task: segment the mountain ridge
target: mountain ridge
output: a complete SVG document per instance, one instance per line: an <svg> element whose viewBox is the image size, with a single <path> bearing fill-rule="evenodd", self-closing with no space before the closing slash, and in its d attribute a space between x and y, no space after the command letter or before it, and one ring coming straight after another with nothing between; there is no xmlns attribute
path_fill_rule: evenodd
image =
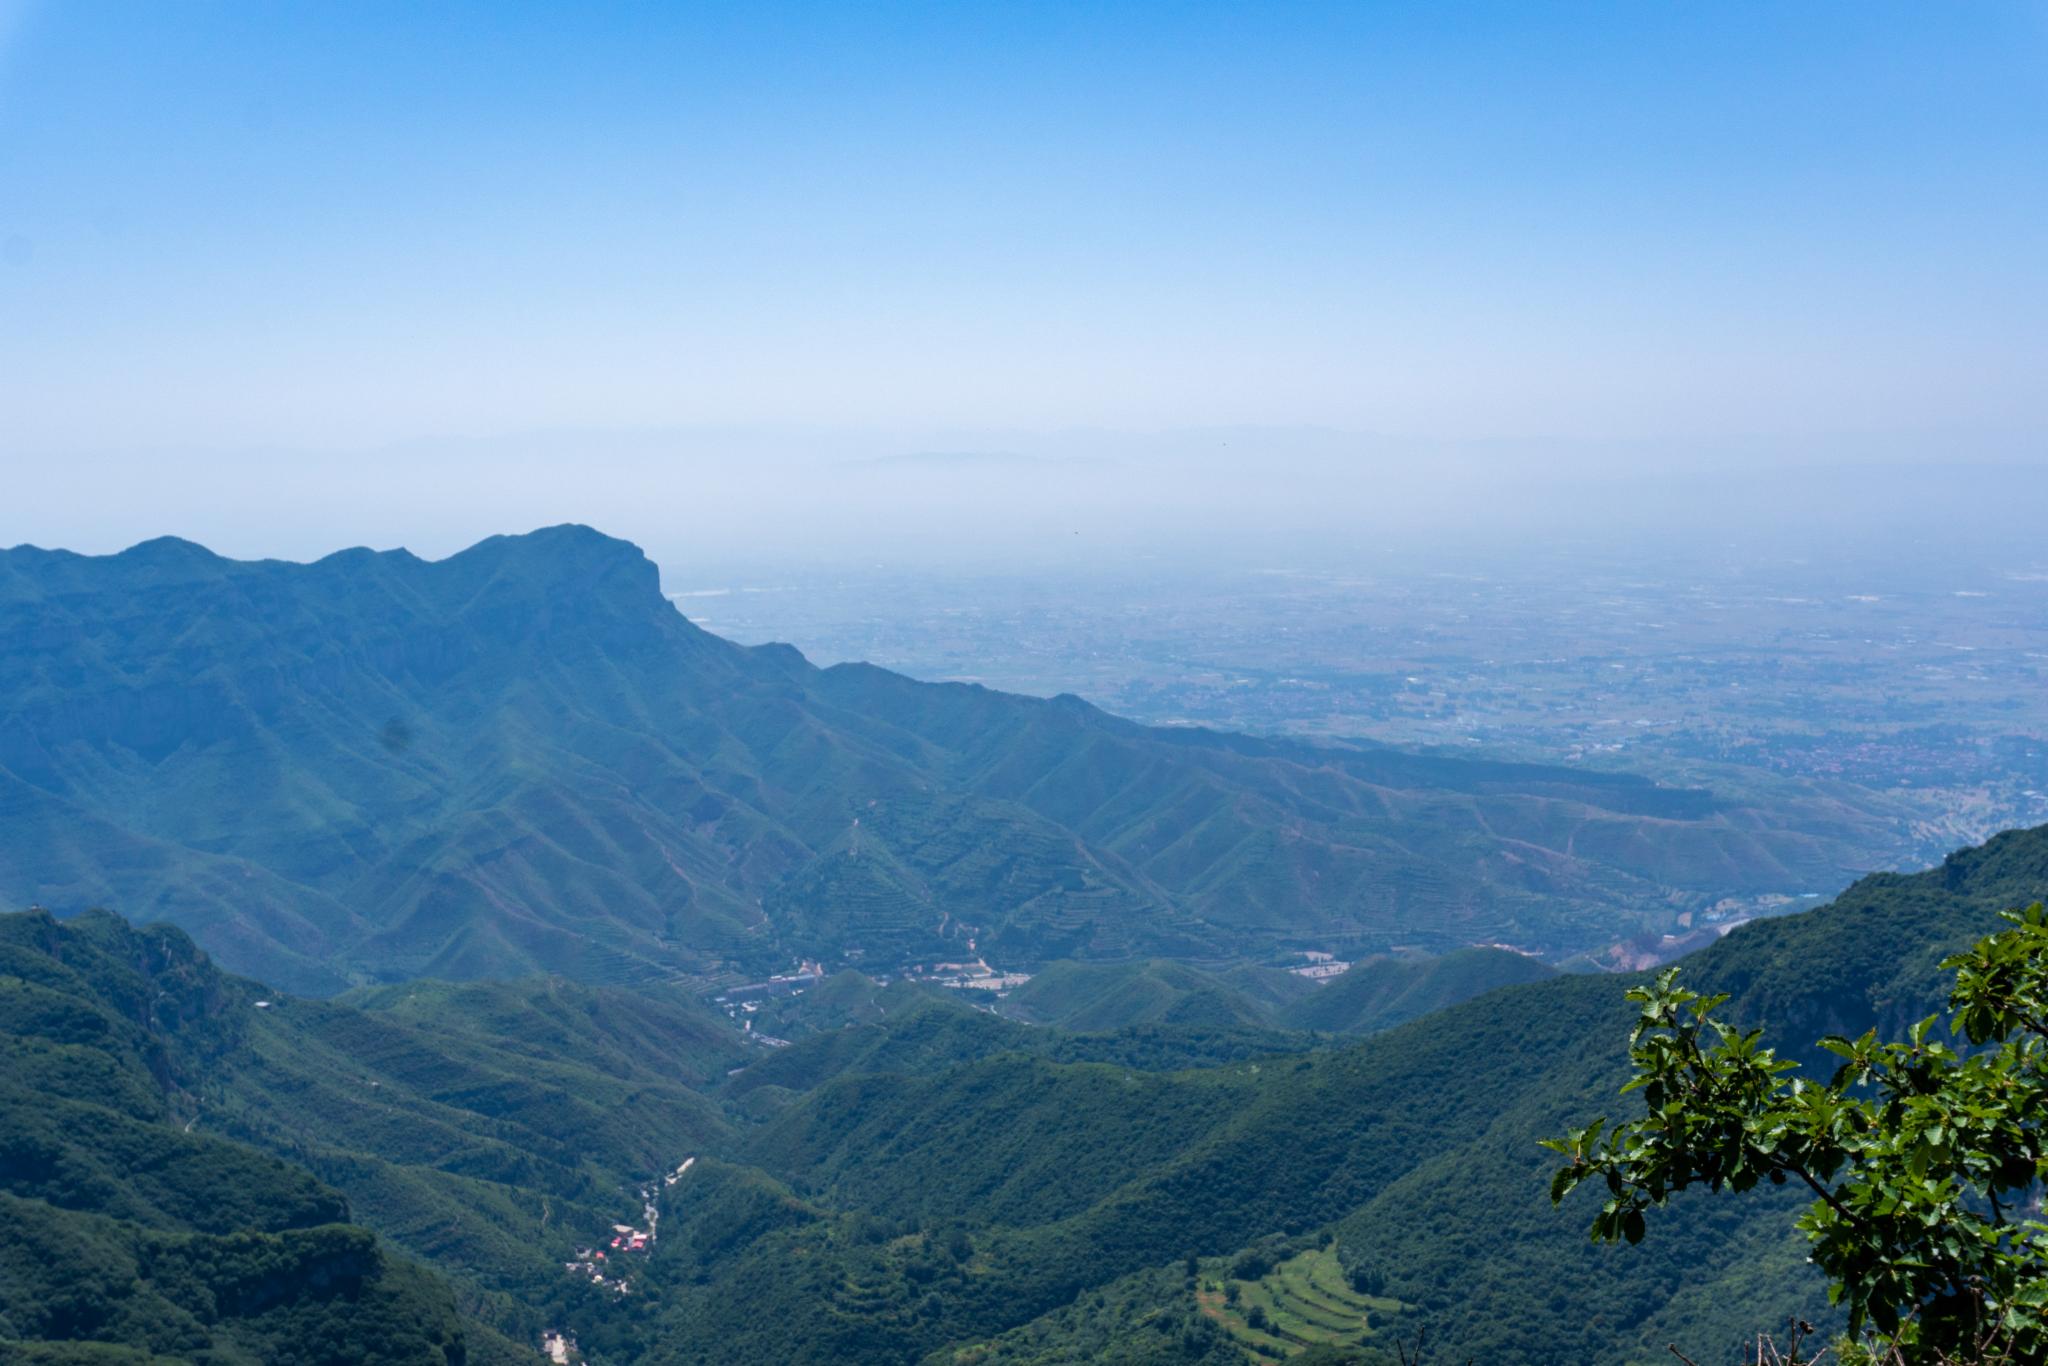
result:
<svg viewBox="0 0 2048 1366"><path fill-rule="evenodd" d="M1356 958L1406 944L1439 951L1485 941L1526 942L1558 957L1669 928L1679 911L1725 896L1842 880L1865 850L1858 812L1763 809L1625 775L1137 725L1070 696L1025 699L966 684L923 684L865 664L816 668L788 645L740 646L697 628L661 594L658 569L636 546L572 524L487 540L442 560L353 547L309 563L230 560L170 538L100 558L23 546L0 553L0 898L76 911L92 904L184 925L231 967L312 994L419 976L479 978L555 970L594 983L762 974L802 956L878 968L980 952L1013 964L1072 958L1242 960L1314 947Z"/></svg>

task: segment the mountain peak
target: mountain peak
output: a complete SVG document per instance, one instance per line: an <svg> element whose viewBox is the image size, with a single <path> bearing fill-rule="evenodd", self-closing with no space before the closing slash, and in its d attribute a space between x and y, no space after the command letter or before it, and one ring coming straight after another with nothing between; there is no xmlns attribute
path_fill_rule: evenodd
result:
<svg viewBox="0 0 2048 1366"><path fill-rule="evenodd" d="M450 565L474 558L502 565L516 563L580 570L624 569L658 575L644 551L632 542L610 536L584 524L566 523L536 529L527 533L494 535L441 562Z"/></svg>
<svg viewBox="0 0 2048 1366"><path fill-rule="evenodd" d="M557 606L571 599L609 616L642 618L658 606L665 616L681 617L661 593L658 569L637 545L579 524L562 524L522 534L493 536L428 567L433 576L466 592L501 598L530 598Z"/></svg>
<svg viewBox="0 0 2048 1366"><path fill-rule="evenodd" d="M119 553L115 558L133 564L155 566L178 567L219 564L223 558L203 545L174 535L164 535L140 542Z"/></svg>
<svg viewBox="0 0 2048 1366"><path fill-rule="evenodd" d="M488 538L485 543L498 542L553 549L559 551L604 549L616 553L625 553L644 558L644 553L630 541L611 536L587 524L570 522L545 526L523 533L507 533Z"/></svg>
<svg viewBox="0 0 2048 1366"><path fill-rule="evenodd" d="M214 552L199 543L174 535L166 534L138 542L119 553L140 558L185 557L196 557L210 559L219 558Z"/></svg>

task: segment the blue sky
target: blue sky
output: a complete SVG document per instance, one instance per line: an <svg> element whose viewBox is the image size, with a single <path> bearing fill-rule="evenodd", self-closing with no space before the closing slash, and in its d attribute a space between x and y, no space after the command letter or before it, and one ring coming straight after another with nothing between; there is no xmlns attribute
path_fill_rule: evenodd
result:
<svg viewBox="0 0 2048 1366"><path fill-rule="evenodd" d="M39 505L0 513L0 540L115 539L158 518L209 530L235 523L200 493L264 467L260 491L330 507L364 458L440 470L416 523L485 479L515 490L486 511L536 521L591 500L575 459L623 443L618 508L682 507L691 478L733 503L772 504L783 475L751 487L735 470L938 449L1097 458L1219 428L1274 432L1273 450L1341 460L1344 433L1382 465L1450 447L1573 469L1841 458L2035 460L2048 413L2048 4L1563 4L126 5L0 2L0 458L19 465ZM411 534L364 492L352 540Z"/></svg>

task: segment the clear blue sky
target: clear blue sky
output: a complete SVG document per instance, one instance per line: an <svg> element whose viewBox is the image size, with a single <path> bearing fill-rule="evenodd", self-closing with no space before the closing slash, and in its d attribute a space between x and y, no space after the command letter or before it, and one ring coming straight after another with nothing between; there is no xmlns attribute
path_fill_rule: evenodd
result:
<svg viewBox="0 0 2048 1366"><path fill-rule="evenodd" d="M214 528L219 510L165 503L167 489L216 489L254 459L329 468L367 452L460 470L437 500L502 462L523 492L488 515L539 521L585 494L567 460L575 444L669 432L689 460L738 463L769 447L861 459L947 444L1033 454L1114 450L1118 433L1311 428L1397 440L1681 453L1878 449L1905 457L2031 459L2048 419L2048 4L1237 4L120 4L0 1L0 450L42 502L0 514L0 541L113 538L157 520ZM402 535L398 521L336 531L344 541Z"/></svg>

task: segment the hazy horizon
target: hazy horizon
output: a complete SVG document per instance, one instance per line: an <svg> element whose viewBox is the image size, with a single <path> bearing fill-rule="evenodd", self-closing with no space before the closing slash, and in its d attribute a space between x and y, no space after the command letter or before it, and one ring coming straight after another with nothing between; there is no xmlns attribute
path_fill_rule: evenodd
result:
<svg viewBox="0 0 2048 1366"><path fill-rule="evenodd" d="M688 442L659 434L607 444L578 440L560 460L515 443L449 443L286 462L256 453L212 459L199 482L183 462L28 462L10 475L14 496L0 513L0 540L104 555L162 534L191 539L229 557L310 560L357 544L442 558L484 538L574 520L641 545L676 588L695 576L766 568L899 565L965 573L1097 568L1118 563L1343 565L1385 554L1493 561L1554 552L1631 556L1663 566L1725 555L2033 564L2044 558L2030 533L2048 494L2048 470L2028 460L1836 461L1779 468L1771 463L1555 470L1539 459L1518 467L1484 451L1438 449L1413 460L1382 439L1239 431L1143 436L1068 433L1042 444L1013 440L1012 449L899 451L872 437L832 445L873 454L812 456L755 442L747 460L669 453Z"/></svg>
<svg viewBox="0 0 2048 1366"><path fill-rule="evenodd" d="M1971 480L2037 480L2048 446L2048 262L2040 250L2048 24L2036 5L1554 8L757 6L344 12L28 3L0 4L0 448L10 479L0 538L100 550L171 532L238 554L307 557L357 542L446 553L483 535L574 518L639 541L664 562L886 556L943 564L1110 553L1241 554L1362 537L1541 543L1547 537L1896 536L1976 506L1985 539L2015 534L2027 496L1973 494Z"/></svg>

